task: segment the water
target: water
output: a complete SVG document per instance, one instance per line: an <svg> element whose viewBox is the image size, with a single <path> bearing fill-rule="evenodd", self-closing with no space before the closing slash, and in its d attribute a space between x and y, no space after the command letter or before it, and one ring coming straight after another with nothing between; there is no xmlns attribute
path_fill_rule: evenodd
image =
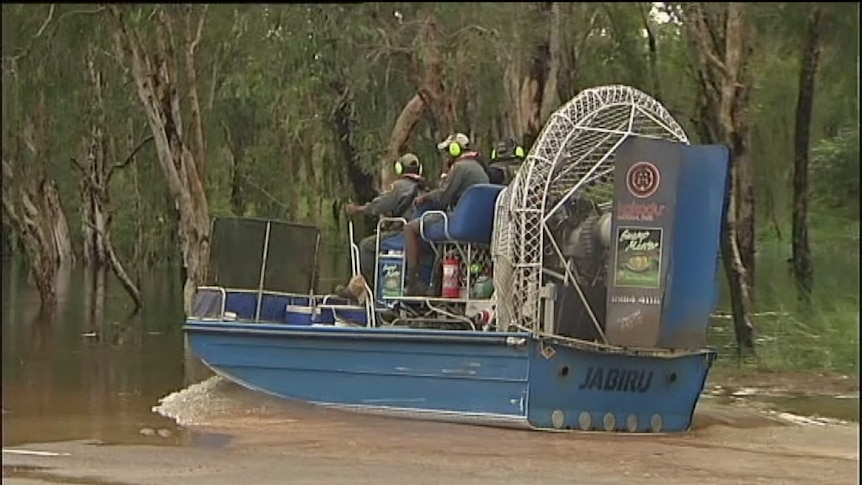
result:
<svg viewBox="0 0 862 485"><path fill-rule="evenodd" d="M151 412L150 408L162 397L185 386L185 360L181 328L182 319L181 290L177 277L151 275L142 281L142 290L148 304L138 316L129 318L129 301L115 281L108 278L104 308L92 304L94 281L79 270L64 276L59 295L59 304L53 314L40 314L38 295L27 283L26 268L14 261L4 260L2 290L3 307L2 330L3 422L2 442L4 447L21 443L81 439L102 443L180 444L191 439L172 420Z"/></svg>
<svg viewBox="0 0 862 485"><path fill-rule="evenodd" d="M4 258L2 276L2 445L6 447L27 443L72 440L88 440L94 444L217 445L225 441L220 436L187 431L183 424L203 424L215 416L234 413L238 416L262 410L254 405L261 397L236 387L222 385L215 389L187 388L206 379L213 374L183 346L182 286L178 269L157 270L142 276L141 289L145 306L138 315L130 316L131 301L111 273L102 283L79 267L61 276L58 291L58 307L50 314L40 313L38 292L27 283L27 268L20 261ZM343 249L330 248L321 252L319 288L327 290L344 279L349 262ZM198 408L181 400L193 396ZM104 296L104 305L96 305L100 291ZM269 401L269 409L277 409L277 404Z"/></svg>
<svg viewBox="0 0 862 485"><path fill-rule="evenodd" d="M130 301L118 283L109 277L106 283L104 307L92 304L99 284L80 269L64 276L57 309L51 314L40 314L37 292L27 284L26 267L13 261L4 259L2 275L2 409L2 445L6 447L37 442L84 440L93 444L128 444L222 446L229 440L228 436L188 430L190 424L236 423L295 419L304 415L331 412L317 408L308 409L244 390L215 377L183 348L181 286L177 272L166 270L144 276L141 287L147 306L135 317L128 317ZM848 419L858 415L858 394L847 398L770 398L770 406L793 413Z"/></svg>

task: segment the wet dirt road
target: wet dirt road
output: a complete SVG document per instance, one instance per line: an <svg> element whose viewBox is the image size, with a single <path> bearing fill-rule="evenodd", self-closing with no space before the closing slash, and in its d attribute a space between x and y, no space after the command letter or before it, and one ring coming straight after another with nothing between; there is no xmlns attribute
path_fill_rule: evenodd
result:
<svg viewBox="0 0 862 485"><path fill-rule="evenodd" d="M181 423L196 422L184 446L120 445L84 441L20 445L12 449L57 453L47 457L3 452L4 483L32 484L36 483L213 484L486 484L509 483L552 484L566 483L591 484L851 484L859 483L858 424L791 424L760 412L702 399L693 432L682 435L609 435L597 433L549 433L394 419L278 402L252 393L242 394L245 403L234 402L238 394L214 400L211 393L206 401L187 396L163 403L160 412L170 414Z"/></svg>

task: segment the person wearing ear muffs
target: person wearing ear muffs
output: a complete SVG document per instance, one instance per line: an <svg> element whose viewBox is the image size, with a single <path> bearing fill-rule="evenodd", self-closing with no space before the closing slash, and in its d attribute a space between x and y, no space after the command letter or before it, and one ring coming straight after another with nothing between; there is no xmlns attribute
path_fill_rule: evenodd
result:
<svg viewBox="0 0 862 485"><path fill-rule="evenodd" d="M412 219L415 209L413 203L415 199L425 188L422 165L416 154L408 153L400 157L393 167L397 177L389 189L379 195L370 202L363 205L349 203L344 206L345 213L350 216L359 214L382 217L402 217L408 220ZM359 242L360 272L369 285L373 284L376 244L376 235L372 234ZM345 298L354 298L353 294L348 294L346 289L342 284L335 288L334 293ZM400 231L385 231L380 236L381 243L387 239L399 235Z"/></svg>
<svg viewBox="0 0 862 485"><path fill-rule="evenodd" d="M501 185L508 185L512 182L526 155L524 148L519 145L513 138L506 138L496 143L490 157L490 163L488 167L488 172L490 183Z"/></svg>
<svg viewBox="0 0 862 485"><path fill-rule="evenodd" d="M423 206L427 209L439 210L448 212L453 209L464 192L472 185L489 183L485 168L480 161L478 152L470 150L470 139L464 133L456 133L451 135L436 146L442 152L446 160L445 164L447 176L442 180L439 188L418 197L414 200L414 205ZM407 279L405 293L409 296L427 296L429 286L420 279L420 268L422 253L419 218L405 225L405 257L407 268ZM440 214L432 214L424 218L424 225L433 224L443 219Z"/></svg>

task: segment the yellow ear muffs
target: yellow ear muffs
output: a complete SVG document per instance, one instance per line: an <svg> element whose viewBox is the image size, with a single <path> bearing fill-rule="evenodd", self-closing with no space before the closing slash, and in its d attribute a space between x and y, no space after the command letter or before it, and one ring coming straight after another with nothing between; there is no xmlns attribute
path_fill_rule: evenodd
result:
<svg viewBox="0 0 862 485"><path fill-rule="evenodd" d="M490 156L491 160L496 160L497 156L497 154L496 149L493 149Z"/></svg>
<svg viewBox="0 0 862 485"><path fill-rule="evenodd" d="M515 156L522 159L525 157L525 153L523 147L519 146L517 146L515 150Z"/></svg>
<svg viewBox="0 0 862 485"><path fill-rule="evenodd" d="M456 142L453 142L449 144L448 149L449 154L453 157L457 157L462 153L462 149L460 145Z"/></svg>

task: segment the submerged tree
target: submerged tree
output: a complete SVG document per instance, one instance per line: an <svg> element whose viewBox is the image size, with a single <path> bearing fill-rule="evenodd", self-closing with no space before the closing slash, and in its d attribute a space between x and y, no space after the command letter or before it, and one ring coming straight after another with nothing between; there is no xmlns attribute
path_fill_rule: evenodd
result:
<svg viewBox="0 0 862 485"><path fill-rule="evenodd" d="M119 57L129 67L135 90L146 115L156 148L159 163L173 198L178 216L178 233L185 273L184 301L185 311L189 313L195 289L205 281L210 246L209 235L210 225L208 203L203 181L205 175L198 171L206 165L197 163L183 125L180 86L177 78L180 57L175 50L174 19L177 12L176 7L156 7L153 12L155 31L148 39L147 33L130 23L124 7L111 5L109 11L114 23L114 38ZM186 62L194 62L194 51L200 39L204 18L201 14L196 34L186 46ZM196 126L202 122L199 107L192 109L192 117ZM205 156L202 138L198 138L197 156ZM196 92L197 84L189 84L189 92ZM188 73L195 71L193 66L187 68ZM201 134L201 130L195 127L195 132Z"/></svg>
<svg viewBox="0 0 862 485"><path fill-rule="evenodd" d="M103 94L104 84L104 74L96 65L94 47L88 48L87 59L88 75L91 85L91 105L92 111L88 137L84 140L87 148L86 164L82 165L73 158L71 163L81 172L83 230L83 255L85 263L97 274L97 279L104 279L104 270L110 267L132 299L136 311L141 305L141 297L139 289L129 276L117 255L111 240L110 226L112 217L109 211L109 185L116 171L124 168L133 161L137 153L153 137L148 137L141 141L123 161L109 164L108 137ZM105 296L104 291L95 293ZM104 302L100 300L95 304L100 305Z"/></svg>
<svg viewBox="0 0 862 485"><path fill-rule="evenodd" d="M75 260L67 220L63 211L56 182L47 172L49 126L44 94L40 92L34 116L27 118L13 146L9 147L4 146L2 158L2 172L3 178L2 203L4 223L13 228L21 241L30 264L30 275L39 292L43 307L52 307L56 302L57 294L56 279L61 269L74 264Z"/></svg>

